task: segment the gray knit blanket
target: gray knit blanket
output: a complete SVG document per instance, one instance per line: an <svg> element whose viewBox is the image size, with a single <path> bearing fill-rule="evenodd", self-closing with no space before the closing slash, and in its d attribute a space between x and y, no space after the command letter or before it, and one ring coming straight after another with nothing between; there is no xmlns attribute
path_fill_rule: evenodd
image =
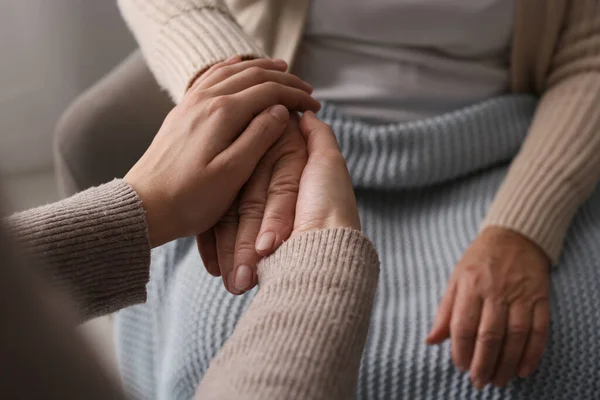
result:
<svg viewBox="0 0 600 400"><path fill-rule="evenodd" d="M480 393L472 387L467 374L460 373L452 365L448 343L437 347L427 347L424 341L453 267L476 234L486 211L506 172L508 162L517 152L524 138L536 106L536 99L524 96L505 96L431 119L399 124L372 124L344 117L332 105L326 105L320 115L336 132L355 185L364 231L374 242L380 253L382 268L370 332L362 363L357 399L599 399L600 392L600 191L596 191L575 217L568 235L562 257L551 278L551 334L541 366L533 377L515 381L505 389L488 387ZM147 303L124 310L117 317L118 351L125 387L134 399L190 399L213 357L231 333L254 293L236 297L226 294L220 279L211 278L204 270L193 239L185 239L168 244L153 252Z"/></svg>

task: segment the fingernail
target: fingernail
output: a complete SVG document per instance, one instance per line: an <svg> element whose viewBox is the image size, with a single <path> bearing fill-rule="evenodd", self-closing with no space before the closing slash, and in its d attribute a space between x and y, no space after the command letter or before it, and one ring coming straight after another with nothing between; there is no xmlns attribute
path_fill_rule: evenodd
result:
<svg viewBox="0 0 600 400"><path fill-rule="evenodd" d="M238 60L240 60L240 56L239 55L235 55L233 56L232 56L225 60L225 62L232 62Z"/></svg>
<svg viewBox="0 0 600 400"><path fill-rule="evenodd" d="M230 292L235 295L239 295L241 293L237 288L234 282L234 272L232 271L227 275L227 279L228 283L227 287Z"/></svg>
<svg viewBox="0 0 600 400"><path fill-rule="evenodd" d="M257 241L256 245L256 249L259 251L265 251L269 250L273 247L276 237L275 239L275 234L272 232L266 232L261 235Z"/></svg>
<svg viewBox="0 0 600 400"><path fill-rule="evenodd" d="M245 291L250 287L252 283L253 273L251 268L245 265L242 265L237 268L234 279L234 284L237 289L241 291Z"/></svg>
<svg viewBox="0 0 600 400"><path fill-rule="evenodd" d="M289 113L286 107L282 105L276 105L272 107L271 107L269 111L269 112L273 117L279 121L283 122L287 120Z"/></svg>

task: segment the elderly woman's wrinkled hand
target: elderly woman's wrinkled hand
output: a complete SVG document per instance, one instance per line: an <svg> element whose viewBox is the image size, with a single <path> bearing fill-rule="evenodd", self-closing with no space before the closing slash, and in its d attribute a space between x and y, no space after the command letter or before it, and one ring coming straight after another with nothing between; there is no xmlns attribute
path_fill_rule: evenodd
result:
<svg viewBox="0 0 600 400"><path fill-rule="evenodd" d="M472 383L480 389L490 382L497 386L503 386L516 375L526 377L533 373L540 361L547 341L550 320L549 311L549 259L541 249L520 234L502 228L492 227L483 231L467 250L453 272L446 293L441 301L433 327L427 338L427 344L438 344L450 337L453 363L462 371L470 370Z"/></svg>

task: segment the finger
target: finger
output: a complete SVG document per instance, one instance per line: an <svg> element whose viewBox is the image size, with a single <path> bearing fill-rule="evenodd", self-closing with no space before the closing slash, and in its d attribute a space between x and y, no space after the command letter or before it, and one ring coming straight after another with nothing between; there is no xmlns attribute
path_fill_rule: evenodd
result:
<svg viewBox="0 0 600 400"><path fill-rule="evenodd" d="M270 70L259 67L251 67L240 70L235 74L214 85L210 91L211 95L216 96L228 95L237 93L254 86L267 82L274 82L283 85L299 89L309 94L312 93L312 86L293 74L276 70ZM229 71L237 67L238 69L240 64L228 67Z"/></svg>
<svg viewBox="0 0 600 400"><path fill-rule="evenodd" d="M313 112L308 111L304 113L300 122L300 129L306 140L309 155L313 155L320 151L326 152L331 151L339 152L339 145L333 131L329 125L319 120Z"/></svg>
<svg viewBox="0 0 600 400"><path fill-rule="evenodd" d="M222 217L215 227L215 233L217 248L218 261L222 279L226 289L233 294L240 294L233 285L233 273L235 244L238 227L238 217L237 213L238 205L235 201L225 216Z"/></svg>
<svg viewBox="0 0 600 400"><path fill-rule="evenodd" d="M235 248L234 265L235 265L234 284L237 289L241 291L246 291L252 288L257 280L254 278L256 274L256 265L262 257L257 252L255 248L255 244L260 228L264 213L265 205L267 201L267 197L268 189L272 174L274 161L266 155L259 163L244 189L243 194L240 200L239 213L239 225ZM248 274L248 269L252 271L252 275Z"/></svg>
<svg viewBox="0 0 600 400"><path fill-rule="evenodd" d="M264 110L276 104L282 104L290 110L302 112L309 110L317 112L320 108L320 103L316 100L308 93L302 90L284 85L274 82L266 82L251 87L235 94L231 95L234 99L239 101L240 112L244 113L248 117L252 117L258 115Z"/></svg>
<svg viewBox="0 0 600 400"><path fill-rule="evenodd" d="M205 71L200 73L190 86L189 90L196 90L200 87L205 86L203 83L208 80L208 79L214 72L227 66L241 62L242 60L241 56L235 55L223 61L217 63L213 65Z"/></svg>
<svg viewBox="0 0 600 400"><path fill-rule="evenodd" d="M510 307L508 314L508 325L503 347L494 376L492 379L492 383L497 386L505 386L516 374L518 365L522 357L525 347L531 326L532 314L532 309L524 305L516 304Z"/></svg>
<svg viewBox="0 0 600 400"><path fill-rule="evenodd" d="M230 146L219 153L209 164L210 167L214 166L217 170L228 167L233 170L230 175L232 180L240 187L247 182L259 161L273 144L281 137L285 130L290 118L289 113L285 107L280 105L277 105L265 111L255 118L246 129Z"/></svg>
<svg viewBox="0 0 600 400"><path fill-rule="evenodd" d="M468 370L471 364L480 317L482 306L482 300L474 291L468 288L463 288L457 287L457 294L452 313L452 317L450 325L451 347L452 358L457 368L462 371Z"/></svg>
<svg viewBox="0 0 600 400"><path fill-rule="evenodd" d="M201 258L206 269L208 273L216 277L221 276L218 262L217 247L216 239L214 229L211 228L207 231L197 236L197 245Z"/></svg>
<svg viewBox="0 0 600 400"><path fill-rule="evenodd" d="M500 301L487 299L484 303L473 358L471 365L471 380L476 388L481 389L488 383L494 372L499 356L505 334L508 309L506 303Z"/></svg>
<svg viewBox="0 0 600 400"><path fill-rule="evenodd" d="M301 176L307 162L306 144L297 131L299 128L297 119L293 118L288 125L288 134L281 139L288 139L281 143L283 153L275 164L269 186L264 215L255 247L257 252L263 256L268 256L290 237L294 224L294 220Z"/></svg>
<svg viewBox="0 0 600 400"><path fill-rule="evenodd" d="M447 290L439 305L433 326L426 339L426 344L430 345L439 344L450 337L450 324L452 316L452 310L456 295L456 285L451 281Z"/></svg>
<svg viewBox="0 0 600 400"><path fill-rule="evenodd" d="M533 373L541 360L547 341L550 322L549 304L544 301L536 304L533 313L532 326L529 335L524 353L519 365L518 374L521 378L525 378Z"/></svg>
<svg viewBox="0 0 600 400"><path fill-rule="evenodd" d="M270 59L266 58L243 61L241 61L241 57L235 56L223 62L214 65L201 75L194 84L194 90L204 90L212 87L243 71L254 67L266 70L280 71L285 72L287 69L287 63L280 59Z"/></svg>

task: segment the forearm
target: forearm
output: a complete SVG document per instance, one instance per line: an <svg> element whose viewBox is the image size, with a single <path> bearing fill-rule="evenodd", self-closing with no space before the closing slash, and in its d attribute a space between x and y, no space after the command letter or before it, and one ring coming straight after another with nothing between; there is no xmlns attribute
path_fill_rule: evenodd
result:
<svg viewBox="0 0 600 400"><path fill-rule="evenodd" d="M62 201L12 215L5 220L14 235L24 248L41 260L47 268L46 275L53 285L72 295L83 319L109 313L130 305L145 301L146 295L145 287L149 278L150 247L144 210L135 191L123 181L116 180L110 183L90 189Z"/></svg>
<svg viewBox="0 0 600 400"><path fill-rule="evenodd" d="M369 241L357 231L346 229L312 231L287 242L274 254L258 265L260 289L230 338L212 363L197 392L197 399L253 399L274 398L297 399L351 399L355 393L361 356L366 340L379 269L377 254Z"/></svg>
<svg viewBox="0 0 600 400"><path fill-rule="evenodd" d="M600 22L600 0L583 0L569 3L569 10L546 84L547 88L541 99L526 140L519 154L513 162L504 183L500 189L483 226L501 226L517 232L530 239L540 246L554 262L558 261L563 241L572 218L581 204L589 197L600 178L600 113L598 107L600 103L600 32L596 28Z"/></svg>
<svg viewBox="0 0 600 400"><path fill-rule="evenodd" d="M121 13L135 36L150 68L160 84L166 89L177 104L197 76L214 64L235 55L256 58L264 56L262 50L249 36L245 34L233 18L223 0L179 0L175 2L167 0L118 0Z"/></svg>

